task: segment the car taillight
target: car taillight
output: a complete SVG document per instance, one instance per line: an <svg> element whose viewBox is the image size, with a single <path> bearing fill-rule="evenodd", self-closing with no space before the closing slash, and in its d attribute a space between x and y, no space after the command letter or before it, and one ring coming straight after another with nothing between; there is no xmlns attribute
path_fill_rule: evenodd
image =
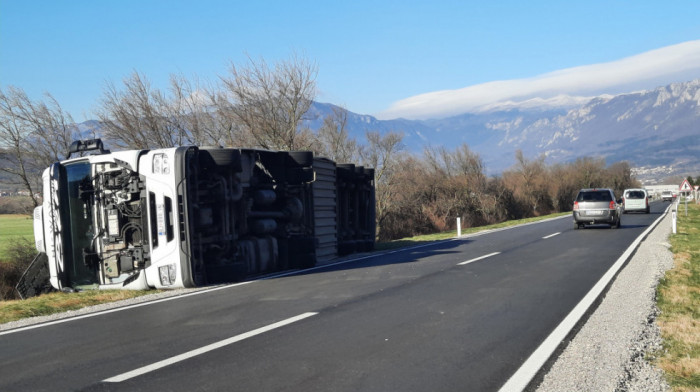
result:
<svg viewBox="0 0 700 392"><path fill-rule="evenodd" d="M573 210L576 211L580 210L579 209L579 206L577 201L575 201L573 206Z"/></svg>
<svg viewBox="0 0 700 392"><path fill-rule="evenodd" d="M615 203L614 201L610 201L609 208L610 210L614 210L616 207L615 208Z"/></svg>

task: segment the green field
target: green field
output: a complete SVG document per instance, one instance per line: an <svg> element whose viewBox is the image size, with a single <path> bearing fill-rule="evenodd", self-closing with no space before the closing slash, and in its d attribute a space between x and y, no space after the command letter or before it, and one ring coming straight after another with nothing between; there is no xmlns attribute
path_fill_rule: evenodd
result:
<svg viewBox="0 0 700 392"><path fill-rule="evenodd" d="M669 238L674 256L674 268L666 272L657 289L658 306L661 313L658 322L663 340L663 349L658 353L657 364L665 373L667 379L674 391L700 391L700 205L688 203L688 211L686 216L683 204L678 207L678 227L677 234L671 234Z"/></svg>
<svg viewBox="0 0 700 392"><path fill-rule="evenodd" d="M33 224L32 217L28 215L0 214L0 262L6 259L5 254L7 247L15 241L21 238L25 238L33 243Z"/></svg>

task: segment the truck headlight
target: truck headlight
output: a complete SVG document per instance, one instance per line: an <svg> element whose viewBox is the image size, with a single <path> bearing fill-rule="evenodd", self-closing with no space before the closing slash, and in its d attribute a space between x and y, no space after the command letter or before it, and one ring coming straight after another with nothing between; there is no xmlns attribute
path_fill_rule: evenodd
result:
<svg viewBox="0 0 700 392"><path fill-rule="evenodd" d="M159 267L160 282L163 286L167 286L171 285L175 282L176 278L177 272L175 264L171 264Z"/></svg>
<svg viewBox="0 0 700 392"><path fill-rule="evenodd" d="M152 160L152 165L153 173L158 174L166 174L166 175L170 173L169 160L167 154L158 153L160 154L154 154Z"/></svg>

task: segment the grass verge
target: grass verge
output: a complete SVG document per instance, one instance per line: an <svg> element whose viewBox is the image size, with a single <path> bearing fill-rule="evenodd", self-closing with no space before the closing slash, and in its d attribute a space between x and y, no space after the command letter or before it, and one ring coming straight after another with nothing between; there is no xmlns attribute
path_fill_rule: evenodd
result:
<svg viewBox="0 0 700 392"><path fill-rule="evenodd" d="M81 292L68 294L59 292L43 295L25 300L8 301L0 302L0 323L4 323L30 317L46 315L77 309L102 303L111 302L143 295L156 293L155 289L151 291L86 290ZM456 237L456 231L412 237L384 243L377 243L376 250L382 250L393 249L452 238ZM542 220L549 218L570 214L570 212L534 218L530 218L505 222L487 226L464 229L461 234L468 234L486 230L501 228Z"/></svg>
<svg viewBox="0 0 700 392"><path fill-rule="evenodd" d="M663 341L663 351L657 356L656 363L665 372L666 378L674 391L700 391L700 205L688 203L688 216L685 216L684 206L679 206L677 226L677 233L670 235L671 250L674 254L674 267L667 272L657 288L657 305L661 312L657 322L660 328Z"/></svg>
<svg viewBox="0 0 700 392"><path fill-rule="evenodd" d="M446 232L410 237L387 242L380 242L375 245L375 250L388 250L412 246L447 239L455 238L457 233L456 230ZM538 217L528 218L508 221L490 225L462 229L462 235L472 234L483 231L502 228L509 227L521 224L534 222L566 215L571 215L571 212L564 212Z"/></svg>
<svg viewBox="0 0 700 392"><path fill-rule="evenodd" d="M157 290L146 291L124 290L87 290L82 292L72 293L57 292L43 295L25 300L6 301L0 302L0 324L30 317L43 316L82 308L103 303L112 302L136 297L144 295L157 293Z"/></svg>

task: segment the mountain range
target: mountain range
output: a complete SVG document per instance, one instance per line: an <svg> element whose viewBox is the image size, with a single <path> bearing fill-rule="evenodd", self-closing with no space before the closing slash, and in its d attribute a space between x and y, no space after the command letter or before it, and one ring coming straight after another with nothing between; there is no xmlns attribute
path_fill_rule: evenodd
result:
<svg viewBox="0 0 700 392"><path fill-rule="evenodd" d="M490 109L438 119L418 120L395 119L380 120L372 116L348 112L347 128L352 136L362 142L366 130L385 132L396 131L404 133L403 143L408 151L419 152L426 146L444 146L451 149L465 142L471 150L480 154L489 174L498 174L515 164L515 150L522 150L525 156L531 159L544 155L548 164L574 161L580 157L604 158L608 164L620 161L628 161L640 179L650 181L675 175L700 175L700 80L671 84L651 90L595 97L586 100L561 98L568 106L556 106L543 100L539 106L537 100L494 106ZM334 105L315 102L308 113L305 125L317 130L324 117L332 113Z"/></svg>

